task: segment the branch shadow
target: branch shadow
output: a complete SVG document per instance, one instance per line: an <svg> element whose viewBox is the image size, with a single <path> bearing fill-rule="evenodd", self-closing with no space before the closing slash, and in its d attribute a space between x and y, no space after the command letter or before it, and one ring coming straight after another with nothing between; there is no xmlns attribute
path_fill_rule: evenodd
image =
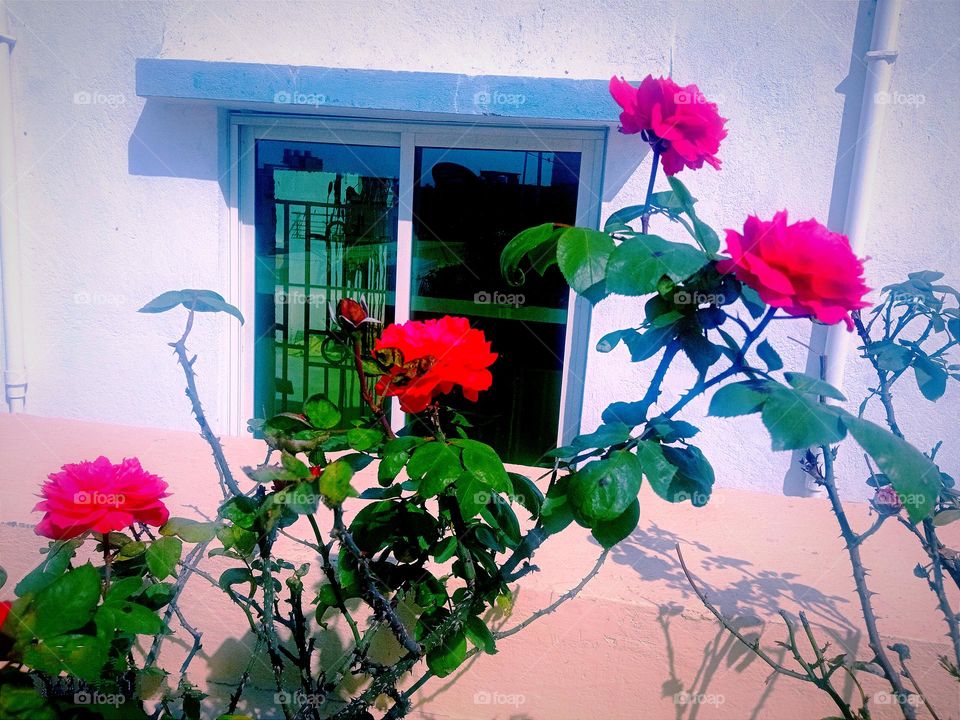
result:
<svg viewBox="0 0 960 720"><path fill-rule="evenodd" d="M647 528L641 528L611 551L611 560L632 569L644 580L661 589L665 587L691 603L663 602L655 598L645 598L658 608L657 622L663 635L667 652L667 677L661 687L661 698L673 697L676 720L695 720L704 707L723 702L722 695L710 693L711 683L730 671L741 673L760 659L722 626L705 644L702 657L691 677L683 678L683 670L694 666L686 659L677 657L670 624L687 609L705 609L689 584L676 556L675 546L693 549L698 555L695 567L690 567L700 588L730 623L750 641L761 638L767 625L771 626L771 637L764 640L765 649L776 661L791 666L787 650L772 643L785 638L785 630L778 619L780 611L802 608L815 625L819 640L854 654L861 644L862 632L842 611L851 602L844 597L827 594L799 580L796 572L756 569L750 561L715 553L703 542L691 541L652 522ZM773 670L749 717L758 719L779 677ZM711 571L722 571L725 577L736 572L738 578L721 586L709 582ZM855 689L848 678L840 691L849 698Z"/></svg>

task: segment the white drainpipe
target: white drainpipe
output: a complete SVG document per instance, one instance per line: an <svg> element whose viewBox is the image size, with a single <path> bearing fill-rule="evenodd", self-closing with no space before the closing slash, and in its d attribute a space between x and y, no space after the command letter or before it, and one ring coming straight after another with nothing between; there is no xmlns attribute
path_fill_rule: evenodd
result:
<svg viewBox="0 0 960 720"><path fill-rule="evenodd" d="M5 396L11 413L23 412L25 406L27 385L21 300L20 247L19 239L19 217L16 186L17 179L14 146L15 139L12 89L11 54L15 41L9 34L6 9L0 0L0 274L2 287Z"/></svg>
<svg viewBox="0 0 960 720"><path fill-rule="evenodd" d="M843 231L848 236L853 250L859 256L864 254L874 184L881 142L882 129L886 108L890 101L890 90L893 67L898 55L896 47L902 0L877 0L870 49L864 59L867 69L862 99L857 141L850 179ZM836 387L842 387L852 335L843 324L820 330L825 336L823 344L825 380Z"/></svg>

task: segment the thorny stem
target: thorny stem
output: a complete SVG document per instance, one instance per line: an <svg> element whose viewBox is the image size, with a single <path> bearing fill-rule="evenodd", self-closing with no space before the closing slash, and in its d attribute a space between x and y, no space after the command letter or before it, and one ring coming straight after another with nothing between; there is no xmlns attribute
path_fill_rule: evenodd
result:
<svg viewBox="0 0 960 720"><path fill-rule="evenodd" d="M353 347L355 368L358 378L362 398L384 429L387 437L392 439L396 437L383 409L376 401L370 392L367 382L366 376L363 366L361 337L357 334L354 338Z"/></svg>
<svg viewBox="0 0 960 720"><path fill-rule="evenodd" d="M495 639L502 639L513 635L522 630L538 619L557 610L561 605L577 596L584 588L599 572L608 556L609 550L604 548L590 572L574 587L559 597L556 601L536 612L519 624L506 630L494 633Z"/></svg>
<svg viewBox="0 0 960 720"><path fill-rule="evenodd" d="M314 515L310 514L307 517L314 533L322 560L322 568L332 589L338 608L343 615L350 628L356 646L361 645L361 636L356 622L346 606L341 587L330 558L330 547L323 541L321 532Z"/></svg>
<svg viewBox="0 0 960 720"><path fill-rule="evenodd" d="M180 339L170 345L174 350L185 377L186 383L186 394L191 403L193 412L200 428L201 434L211 449L220 478L222 488L226 487L235 497L243 494L233 477L218 437L214 434L208 422L202 407L196 385L196 376L193 367L196 357L189 359L186 347L186 341L192 329L195 315L195 311L190 308L185 329ZM227 496L226 489L223 497Z"/></svg>
<svg viewBox="0 0 960 720"><path fill-rule="evenodd" d="M856 589L866 627L870 646L875 654L875 659L896 694L901 711L907 720L914 720L915 712L909 701L909 695L887 654L878 630L876 617L872 605L866 579L866 570L863 564L856 533L852 530L840 499L835 480L832 450L829 446L821 446L824 467L819 479L827 491L832 511L837 519L850 561Z"/></svg>
<svg viewBox="0 0 960 720"><path fill-rule="evenodd" d="M641 217L641 225L643 234L647 234L649 229L649 220L651 213L649 206L652 196L659 164L660 154L659 143L652 144L652 164L645 201L646 211Z"/></svg>
<svg viewBox="0 0 960 720"><path fill-rule="evenodd" d="M945 590L943 573L944 567L941 545L932 521L928 518L923 521L923 536L908 522L904 524L917 536L931 561L933 577L929 584L937 598L939 608L944 617L957 665L960 666L960 624L951 606ZM854 312L853 318L857 332L863 344L866 356L874 369L878 379L877 394L884 409L887 424L893 434L903 439L904 437L897 421L890 388L898 375L891 378L890 373L881 367L876 356L869 353L869 348L873 341L868 328L864 326L859 312ZM871 531L860 536L861 543ZM951 577L957 577L951 571Z"/></svg>
<svg viewBox="0 0 960 720"><path fill-rule="evenodd" d="M334 508L334 527L333 536L341 541L342 546L354 557L357 564L367 601L374 610L378 618L387 622L400 644L412 655L418 657L422 655L424 649L412 638L395 611L389 600L384 597L376 587L376 581L368 560L357 546L350 532L343 523L343 514L341 508Z"/></svg>

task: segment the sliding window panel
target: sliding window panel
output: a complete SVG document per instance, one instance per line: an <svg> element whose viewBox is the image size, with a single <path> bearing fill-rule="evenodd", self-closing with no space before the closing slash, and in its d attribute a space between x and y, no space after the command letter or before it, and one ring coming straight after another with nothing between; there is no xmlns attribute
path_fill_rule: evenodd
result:
<svg viewBox="0 0 960 720"><path fill-rule="evenodd" d="M366 298L371 316L386 324L394 320L400 151L395 147L259 139L256 143L255 214L256 236L254 415L266 418L280 412L300 412L305 398L320 392L342 408L344 427L361 415L360 390L351 359L326 339L325 332L331 328L331 310L342 297ZM380 326L366 325L363 338L364 350L369 353Z"/></svg>
<svg viewBox="0 0 960 720"><path fill-rule="evenodd" d="M581 153L514 150L417 147L415 154L413 210L413 243L411 315L416 320L448 315L463 315L484 332L499 356L492 368L494 383L474 404L454 395L449 401L474 425L471 435L492 445L511 462L531 463L557 444L569 295L568 287L555 266L543 277L531 277L520 287L509 286L500 274L499 259L504 246L518 231L545 222L576 223Z"/></svg>

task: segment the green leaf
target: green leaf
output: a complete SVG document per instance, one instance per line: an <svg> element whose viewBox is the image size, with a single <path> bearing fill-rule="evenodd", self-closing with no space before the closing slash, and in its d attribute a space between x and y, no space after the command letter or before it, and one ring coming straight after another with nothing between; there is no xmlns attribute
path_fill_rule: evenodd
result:
<svg viewBox="0 0 960 720"><path fill-rule="evenodd" d="M80 628L89 622L100 597L100 574L91 564L87 563L64 574L37 594L33 605L36 615L32 628L33 632L37 637L44 638L62 634Z"/></svg>
<svg viewBox="0 0 960 720"><path fill-rule="evenodd" d="M341 418L341 414L338 408L329 400L324 396L320 394L315 394L310 397L304 402L303 411L312 425L318 428L327 429L336 427L340 422Z"/></svg>
<svg viewBox="0 0 960 720"><path fill-rule="evenodd" d="M573 522L573 516L565 490L561 491L555 487L546 496L540 515L540 523L547 534L555 534L562 531Z"/></svg>
<svg viewBox="0 0 960 720"><path fill-rule="evenodd" d="M673 496L668 487L677 472L676 466L670 463L663 454L663 448L659 442L644 440L638 444L637 453L644 475L655 492L662 497Z"/></svg>
<svg viewBox="0 0 960 720"><path fill-rule="evenodd" d="M427 666L436 677L445 677L455 671L466 658L467 647L465 633L461 630L452 633L443 638L439 644L428 651L426 657Z"/></svg>
<svg viewBox="0 0 960 720"><path fill-rule="evenodd" d="M454 554L458 547L457 537L449 536L440 541L433 549L434 556L437 563L443 563L450 559Z"/></svg>
<svg viewBox="0 0 960 720"><path fill-rule="evenodd" d="M530 263L542 276L549 267L556 262L556 249L559 236L568 226L551 223L547 223L522 231L509 241L502 251L500 261L501 273L507 280L514 283L518 281L518 275L522 275L519 270L521 262L525 257L529 257Z"/></svg>
<svg viewBox="0 0 960 720"><path fill-rule="evenodd" d="M237 525L232 525L219 528L217 532L217 537L223 544L225 549L233 549L243 556L249 555L257 545L257 535Z"/></svg>
<svg viewBox="0 0 960 720"><path fill-rule="evenodd" d="M181 540L175 537L161 537L151 543L146 552L146 559L147 567L157 580L161 580L175 574L175 568L181 557L183 546Z"/></svg>
<svg viewBox="0 0 960 720"><path fill-rule="evenodd" d="M843 439L845 430L836 409L813 400L807 395L775 383L771 383L772 389L764 403L761 418L771 437L773 451L798 450L836 443ZM830 388L828 384L822 383L825 387Z"/></svg>
<svg viewBox="0 0 960 720"><path fill-rule="evenodd" d="M213 522L202 522L185 518L171 518L158 530L162 536L176 536L186 542L193 543L202 543L212 540L216 534L217 524Z"/></svg>
<svg viewBox="0 0 960 720"><path fill-rule="evenodd" d="M478 617L472 616L467 618L464 627L465 634L472 644L488 654L494 654L497 652L494 637L484 621Z"/></svg>
<svg viewBox="0 0 960 720"><path fill-rule="evenodd" d="M827 397L841 401L846 401L845 397L840 391L824 381L801 373L793 372L785 372L784 377L791 386L798 391L812 395Z"/></svg>
<svg viewBox="0 0 960 720"><path fill-rule="evenodd" d="M623 513L612 520L606 521L600 521L593 525L591 534L604 548L609 549L629 536L637 527L640 515L640 507L638 499L634 499Z"/></svg>
<svg viewBox="0 0 960 720"><path fill-rule="evenodd" d="M490 502L493 494L487 483L474 472L464 471L457 479L455 485L455 495L462 514L465 519L469 519L477 515L486 504Z"/></svg>
<svg viewBox="0 0 960 720"><path fill-rule="evenodd" d="M706 264L707 258L702 251L689 245L671 242L654 235L638 235L624 241L610 255L607 267L606 282L608 291L630 296L650 294L657 291L658 283L664 275L677 282L684 281Z"/></svg>
<svg viewBox="0 0 960 720"><path fill-rule="evenodd" d="M114 629L133 634L156 635L160 633L164 627L162 619L153 611L142 605L135 603L124 603L119 606L103 606L97 612L97 620L98 626L109 625L112 631Z"/></svg>
<svg viewBox="0 0 960 720"><path fill-rule="evenodd" d="M768 341L764 339L759 344L756 349L758 355L765 363L769 372L774 372L783 368L783 362L779 355Z"/></svg>
<svg viewBox="0 0 960 720"><path fill-rule="evenodd" d="M383 434L381 430L373 428L353 428L346 433L347 441L351 448L360 451L368 450L379 445L383 438Z"/></svg>
<svg viewBox="0 0 960 720"><path fill-rule="evenodd" d="M942 487L940 471L928 457L905 441L872 422L855 417L847 413L844 417L844 422L851 434L865 451L872 457L881 472L885 474L901 499L911 522L916 523L929 516L934 507Z"/></svg>
<svg viewBox="0 0 960 720"><path fill-rule="evenodd" d="M421 482L419 492L423 497L432 497L438 495L460 475L462 471L459 449L444 442L438 441L431 441L417 448L412 455L407 467L407 471L411 478Z"/></svg>
<svg viewBox="0 0 960 720"><path fill-rule="evenodd" d="M378 481L380 485L385 487L392 484L407 463L410 456L405 452L397 452L383 455L378 467Z"/></svg>
<svg viewBox="0 0 960 720"><path fill-rule="evenodd" d="M534 482L524 475L517 473L509 472L508 475L512 482L513 488L513 498L522 506L530 512L532 518L535 519L539 516L544 500L544 495Z"/></svg>
<svg viewBox="0 0 960 720"><path fill-rule="evenodd" d="M946 390L947 374L944 368L924 355L919 355L914 365L914 373L918 387L925 398L934 402L944 395Z"/></svg>
<svg viewBox="0 0 960 720"><path fill-rule="evenodd" d="M64 671L83 680L92 682L100 680L101 671L107 659L109 647L105 641L95 636L79 634L66 634L44 639L41 643L28 645L23 652L23 662L30 667L56 676Z"/></svg>
<svg viewBox="0 0 960 720"><path fill-rule="evenodd" d="M611 423L606 423L598 427L594 432L577 436L572 442L572 445L577 448L604 448L616 444L624 442L630 438L631 427L621 422L615 422Z"/></svg>
<svg viewBox="0 0 960 720"><path fill-rule="evenodd" d="M259 502L253 498L245 496L238 496L230 499L221 506L219 512L220 517L229 520L241 528L248 530L253 530L257 525L259 509Z"/></svg>
<svg viewBox="0 0 960 720"><path fill-rule="evenodd" d="M451 444L462 448L462 462L467 471L475 475L488 486L498 493L510 494L512 488L512 484L501 459L493 448L481 442L467 439L455 439Z"/></svg>
<svg viewBox="0 0 960 720"><path fill-rule="evenodd" d="M243 584L248 584L249 588L247 595L252 595L255 587L255 579L249 569L245 568L229 568L222 573L218 581L219 587L225 591L230 591L234 585Z"/></svg>
<svg viewBox="0 0 960 720"><path fill-rule="evenodd" d="M29 593L37 593L61 576L74 556L79 543L75 540L52 542L47 552L40 564L19 582L14 589L15 594L19 597Z"/></svg>
<svg viewBox="0 0 960 720"><path fill-rule="evenodd" d="M677 469L672 478L666 486L654 482L653 476L648 475L652 487L663 499L674 503L688 501L695 507L702 507L709 501L715 479L715 474L710 464L699 449L693 446L674 447L662 446L663 457Z"/></svg>
<svg viewBox="0 0 960 720"><path fill-rule="evenodd" d="M570 286L578 293L582 294L595 285L603 281L608 260L615 247L613 239L607 233L580 227L573 227L566 230L561 234L558 242L557 259L560 269Z"/></svg>
<svg viewBox="0 0 960 720"><path fill-rule="evenodd" d="M648 433L657 437L663 444L668 444L693 437L699 433L699 428L686 421L675 420L664 416L659 416L650 420L648 424Z"/></svg>
<svg viewBox="0 0 960 720"><path fill-rule="evenodd" d="M329 504L336 506L341 504L347 497L356 496L356 491L350 484L354 472L350 465L342 460L338 460L325 467L319 479L319 490Z"/></svg>
<svg viewBox="0 0 960 720"><path fill-rule="evenodd" d="M5 585L8 578L8 575L4 568L0 567L0 590Z"/></svg>
<svg viewBox="0 0 960 720"><path fill-rule="evenodd" d="M755 389L750 381L745 381L726 385L717 390L711 399L708 414L715 417L731 417L751 414L760 411L766 398L765 394Z"/></svg>
<svg viewBox="0 0 960 720"><path fill-rule="evenodd" d="M641 463L635 455L627 451L615 451L607 459L594 461L587 464L571 476L568 492L568 498L575 513L591 525L597 521L610 521L623 513L638 494L642 477Z"/></svg>

